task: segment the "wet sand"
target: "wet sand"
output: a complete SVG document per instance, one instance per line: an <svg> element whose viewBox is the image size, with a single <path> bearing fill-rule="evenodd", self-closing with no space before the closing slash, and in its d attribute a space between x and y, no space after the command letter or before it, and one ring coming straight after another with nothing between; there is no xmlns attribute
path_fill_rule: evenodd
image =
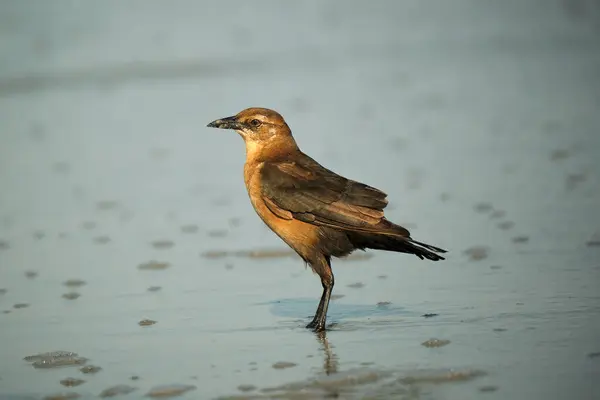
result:
<svg viewBox="0 0 600 400"><path fill-rule="evenodd" d="M441 1L417 2L308 2L289 4L228 1L209 7L198 2L65 2L5 2L0 5L0 122L0 399L122 397L350 399L592 399L600 389L600 221L597 216L600 203L600 7L593 1ZM242 180L243 142L235 133L208 130L205 123L255 105L277 109L286 117L302 149L334 171L378 187L389 194L388 218L409 227L415 238L451 250L446 261L432 264L407 255L370 252L333 262L336 284L325 336L305 330L321 295L319 280L261 223L249 204Z"/></svg>

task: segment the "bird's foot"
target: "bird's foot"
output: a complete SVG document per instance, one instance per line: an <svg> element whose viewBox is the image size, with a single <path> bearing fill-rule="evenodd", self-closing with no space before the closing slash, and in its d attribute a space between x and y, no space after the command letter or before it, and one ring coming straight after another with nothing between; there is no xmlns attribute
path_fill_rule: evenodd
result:
<svg viewBox="0 0 600 400"><path fill-rule="evenodd" d="M315 319L306 326L306 328L313 330L315 332L321 332L325 331L325 322L323 321L319 321Z"/></svg>

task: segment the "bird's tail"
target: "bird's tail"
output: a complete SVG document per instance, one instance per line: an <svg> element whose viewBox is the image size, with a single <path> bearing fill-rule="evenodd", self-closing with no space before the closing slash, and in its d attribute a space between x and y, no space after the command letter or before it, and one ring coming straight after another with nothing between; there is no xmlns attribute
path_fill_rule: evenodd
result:
<svg viewBox="0 0 600 400"><path fill-rule="evenodd" d="M433 261L444 260L445 258L436 253L446 253L446 250L420 242L416 241L409 237L393 236L383 234L371 233L362 233L351 238L354 245L359 248L365 248L414 254L421 259L428 259Z"/></svg>
<svg viewBox="0 0 600 400"><path fill-rule="evenodd" d="M410 249L413 250L413 254L417 256L422 259L426 258L433 261L444 260L445 258L435 253L446 253L447 251L443 249L430 245L420 242L416 241L411 238L405 238L404 240Z"/></svg>

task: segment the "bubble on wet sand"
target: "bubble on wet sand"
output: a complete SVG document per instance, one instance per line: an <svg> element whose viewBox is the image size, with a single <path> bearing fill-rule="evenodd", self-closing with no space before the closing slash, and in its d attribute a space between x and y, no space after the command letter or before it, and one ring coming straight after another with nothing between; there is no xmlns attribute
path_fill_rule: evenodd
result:
<svg viewBox="0 0 600 400"><path fill-rule="evenodd" d="M94 374L102 370L102 368L98 366L92 365L87 365L82 367L78 370L84 374Z"/></svg>
<svg viewBox="0 0 600 400"><path fill-rule="evenodd" d="M474 246L464 251L463 253L468 256L471 261L477 261L482 260L488 257L489 252L489 248L485 246Z"/></svg>
<svg viewBox="0 0 600 400"><path fill-rule="evenodd" d="M590 247L596 247L600 246L600 232L595 232L586 243L587 246Z"/></svg>
<svg viewBox="0 0 600 400"><path fill-rule="evenodd" d="M348 284L347 287L355 289L357 289L365 287L365 284L361 282L354 282L356 283Z"/></svg>
<svg viewBox="0 0 600 400"><path fill-rule="evenodd" d="M28 362L38 361L46 358L59 357L74 357L78 356L78 354L74 352L64 351L60 350L58 351L46 352L24 357L23 360L27 361Z"/></svg>
<svg viewBox="0 0 600 400"><path fill-rule="evenodd" d="M180 227L181 232L187 234L193 234L198 232L199 230L199 226L195 224L188 224Z"/></svg>
<svg viewBox="0 0 600 400"><path fill-rule="evenodd" d="M157 161L161 161L165 159L170 155L172 149L156 147L158 148L153 148L149 150L149 154L151 158Z"/></svg>
<svg viewBox="0 0 600 400"><path fill-rule="evenodd" d="M105 201L100 201L96 203L96 208L99 210L108 210L116 208L118 206L118 202L117 201L107 200L103 200Z"/></svg>
<svg viewBox="0 0 600 400"><path fill-rule="evenodd" d="M235 227L233 228L240 226L242 222L241 218L235 217L233 217L228 220L228 225L231 227Z"/></svg>
<svg viewBox="0 0 600 400"><path fill-rule="evenodd" d="M210 259L215 259L222 258L226 257L230 255L230 253L226 251L212 250L205 252L201 254L201 258L202 257Z"/></svg>
<svg viewBox="0 0 600 400"><path fill-rule="evenodd" d="M564 149L557 149L552 152L549 157L551 161L556 161L563 160L569 157L570 156L570 152L568 150Z"/></svg>
<svg viewBox="0 0 600 400"><path fill-rule="evenodd" d="M423 346L429 348L436 348L445 346L449 344L450 344L450 340L432 338L425 341L420 344Z"/></svg>
<svg viewBox="0 0 600 400"><path fill-rule="evenodd" d="M97 225L96 222L92 221L84 221L81 225L82 228L86 230L91 230L95 229Z"/></svg>
<svg viewBox="0 0 600 400"><path fill-rule="evenodd" d="M93 241L97 244L106 244L110 242L111 240L112 239L108 236L104 235L100 236L98 236L93 238Z"/></svg>
<svg viewBox="0 0 600 400"><path fill-rule="evenodd" d="M172 248L175 244L173 241L165 239L160 239L162 240L156 240L152 242L151 241L151 246L155 248L156 249L168 249Z"/></svg>
<svg viewBox="0 0 600 400"><path fill-rule="evenodd" d="M586 181L587 177L585 173L578 173L574 174L569 174L565 179L565 188L570 191L574 190L582 183Z"/></svg>
<svg viewBox="0 0 600 400"><path fill-rule="evenodd" d="M211 230L207 232L207 234L209 237L220 238L225 237L228 235L228 231L224 229L214 229L216 230Z"/></svg>
<svg viewBox="0 0 600 400"><path fill-rule="evenodd" d="M479 213L487 213L492 211L493 209L493 207L491 203L483 202L481 202L474 205L474 210Z"/></svg>
<svg viewBox="0 0 600 400"><path fill-rule="evenodd" d="M63 284L64 286L69 287L80 287L86 285L86 283L84 280L78 279L69 279L63 282Z"/></svg>
<svg viewBox="0 0 600 400"><path fill-rule="evenodd" d="M28 270L23 274L29 279L33 279L37 277L38 276L38 272L32 270Z"/></svg>
<svg viewBox="0 0 600 400"><path fill-rule="evenodd" d="M30 127L28 133L31 139L35 140L36 141L43 141L43 140L46 136L46 128L42 125L39 123L32 123Z"/></svg>
<svg viewBox="0 0 600 400"><path fill-rule="evenodd" d="M364 386L372 385L392 375L388 372L373 370L365 368L340 372L334 374L308 379L304 381L288 383L275 387L261 389L262 394L255 398L274 398L305 399L328 398L332 397L332 393L339 395L340 390L346 393ZM377 398L390 398L386 397L377 396Z"/></svg>
<svg viewBox="0 0 600 400"><path fill-rule="evenodd" d="M221 197L214 199L210 202L215 206L220 207L225 207L231 205L231 200L229 197L225 196L221 196Z"/></svg>
<svg viewBox="0 0 600 400"><path fill-rule="evenodd" d="M256 386L249 384L242 384L238 386L237 389L242 392L247 392L254 391L257 389Z"/></svg>
<svg viewBox="0 0 600 400"><path fill-rule="evenodd" d="M68 392L66 393L59 393L45 396L43 400L67 400L76 399L80 398L80 395L74 392Z"/></svg>
<svg viewBox="0 0 600 400"><path fill-rule="evenodd" d="M52 169L55 173L64 174L70 172L71 168L71 167L68 162L60 161L52 164Z"/></svg>
<svg viewBox="0 0 600 400"><path fill-rule="evenodd" d="M134 391L138 389L135 387L123 384L119 384L108 388L103 390L99 395L99 397L104 398L126 395L133 392Z"/></svg>
<svg viewBox="0 0 600 400"><path fill-rule="evenodd" d="M66 292L68 293L64 293L61 297L68 300L74 300L78 299L81 295L77 292Z"/></svg>
<svg viewBox="0 0 600 400"><path fill-rule="evenodd" d="M231 256L243 258L256 259L284 258L297 256L296 253L289 249L258 249L254 250L240 250L236 251L216 250L210 250L201 254L202 257L212 259L224 258Z"/></svg>
<svg viewBox="0 0 600 400"><path fill-rule="evenodd" d="M297 366L297 364L292 362L281 361L274 363L272 366L273 369L286 369L291 368Z"/></svg>
<svg viewBox="0 0 600 400"><path fill-rule="evenodd" d="M405 150L408 146L409 142L408 141L405 137L393 137L388 140L389 147L394 150L397 151L401 151Z"/></svg>
<svg viewBox="0 0 600 400"><path fill-rule="evenodd" d="M161 262L152 260L138 265L138 269L143 270L162 270L166 269L170 267L170 264L167 262Z"/></svg>
<svg viewBox="0 0 600 400"><path fill-rule="evenodd" d="M502 210L494 210L494 211L490 213L489 217L491 218L489 219L497 219L504 218L506 215L506 211Z"/></svg>
<svg viewBox="0 0 600 400"><path fill-rule="evenodd" d="M523 244L529 242L529 237L527 236L522 235L520 236L516 236L512 238L512 242L518 244Z"/></svg>
<svg viewBox="0 0 600 400"><path fill-rule="evenodd" d="M511 221L504 221L497 224L497 227L502 230L508 230L514 227L515 223Z"/></svg>
<svg viewBox="0 0 600 400"><path fill-rule="evenodd" d="M80 385L86 382L86 381L81 379L69 377L69 378L62 379L59 383L64 386L67 387L75 387Z"/></svg>
<svg viewBox="0 0 600 400"><path fill-rule="evenodd" d="M32 362L32 366L35 368L46 369L61 367L74 366L85 364L88 360L86 358L78 356L77 353L65 351L55 351L53 352L43 353L31 356L24 357L24 361Z"/></svg>
<svg viewBox="0 0 600 400"><path fill-rule="evenodd" d="M487 374L483 371L474 369L451 369L447 370L427 370L417 371L402 378L399 381L405 384L413 384L422 383L439 384L453 382L466 382L485 375Z"/></svg>
<svg viewBox="0 0 600 400"><path fill-rule="evenodd" d="M33 362L32 364L33 368L46 369L61 367L74 366L85 364L87 361L87 359L82 357L56 357L52 358L47 358L37 361Z"/></svg>
<svg viewBox="0 0 600 400"><path fill-rule="evenodd" d="M439 197L439 198L442 202L446 202L446 201L450 200L451 196L449 193L441 193Z"/></svg>
<svg viewBox="0 0 600 400"><path fill-rule="evenodd" d="M167 398L172 397L179 396L185 393L196 389L197 387L193 385L179 384L171 384L169 385L165 385L157 386L151 389L146 395L147 397L156 398Z"/></svg>
<svg viewBox="0 0 600 400"><path fill-rule="evenodd" d="M286 249L262 249L257 250L243 251L236 252L236 256L242 257L258 259L277 258L281 258L292 257L296 255L292 250Z"/></svg>

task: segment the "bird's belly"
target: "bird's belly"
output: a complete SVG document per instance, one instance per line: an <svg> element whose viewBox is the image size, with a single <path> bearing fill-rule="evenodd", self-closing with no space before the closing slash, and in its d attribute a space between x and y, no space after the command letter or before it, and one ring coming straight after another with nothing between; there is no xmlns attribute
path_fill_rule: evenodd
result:
<svg viewBox="0 0 600 400"><path fill-rule="evenodd" d="M289 220L281 218L271 212L264 202L258 201L252 201L253 205L257 213L267 226L304 259L307 261L313 259L316 254L321 254L326 256L343 257L353 252L356 248L345 232L330 228L317 226L293 219Z"/></svg>
<svg viewBox="0 0 600 400"><path fill-rule="evenodd" d="M316 244L318 237L318 227L293 219L289 220L281 218L271 212L264 202L260 201L252 201L255 211L267 226L283 240L287 244L301 256L307 255L312 247Z"/></svg>
<svg viewBox="0 0 600 400"><path fill-rule="evenodd" d="M303 258L308 260L318 247L319 239L319 227L294 219L289 219L281 218L273 213L267 206L264 201L262 195L259 168L253 170L246 167L244 173L245 182L252 205L257 214L267 226L289 246L299 254Z"/></svg>

